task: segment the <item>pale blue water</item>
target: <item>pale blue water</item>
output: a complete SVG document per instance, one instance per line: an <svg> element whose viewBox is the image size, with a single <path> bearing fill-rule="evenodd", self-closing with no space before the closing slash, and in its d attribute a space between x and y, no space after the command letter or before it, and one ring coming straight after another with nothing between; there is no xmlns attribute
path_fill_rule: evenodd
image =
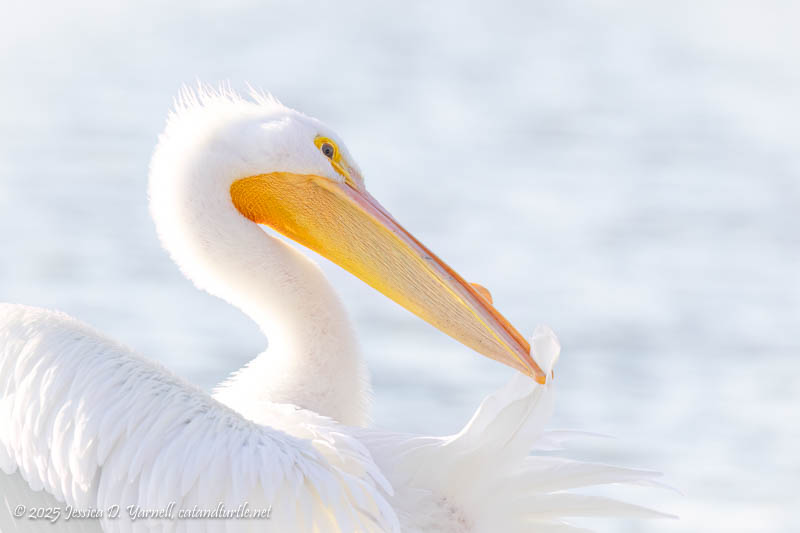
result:
<svg viewBox="0 0 800 533"><path fill-rule="evenodd" d="M148 160L172 98L183 82L230 80L236 88L248 81L334 126L348 142L374 194L414 233L464 275L491 288L498 307L527 334L541 321L556 329L564 348L557 370L560 397L553 425L613 434L617 440L584 442L573 451L580 457L662 470L683 495L642 489L614 492L682 516L681 521L593 521L601 531L790 531L798 527L800 464L800 339L800 109L800 4L790 2L624 2L459 3L335 3L296 7L258 2L212 3L9 3L0 24L0 299L63 309L208 388L265 346L255 326L236 311L191 287L160 249L146 208L145 185ZM327 263L356 322L374 376L376 422L390 428L440 433L458 429L485 394L503 384L510 371L475 355Z"/></svg>

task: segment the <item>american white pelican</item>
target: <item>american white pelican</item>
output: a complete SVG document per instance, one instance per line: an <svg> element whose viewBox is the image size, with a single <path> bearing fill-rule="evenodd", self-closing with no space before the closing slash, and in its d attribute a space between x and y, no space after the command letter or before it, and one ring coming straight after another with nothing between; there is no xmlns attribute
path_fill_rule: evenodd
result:
<svg viewBox="0 0 800 533"><path fill-rule="evenodd" d="M648 510L607 499L570 493L565 489L612 482L653 483L653 473L528 454L531 448L552 446L561 435L542 431L553 401L552 367L560 349L555 336L545 328L533 335L533 358L527 341L495 310L486 290L469 284L407 232L367 192L361 174L343 142L328 127L261 94L246 100L228 92L186 91L171 114L152 161L149 186L151 209L162 242L180 268L197 286L237 306L261 326L270 346L210 395L64 314L16 305L0 304L0 531L48 530L67 531L353 531L458 532L573 531L563 517L616 514L652 515ZM521 372L503 389L487 398L461 433L447 437L420 437L364 428L368 382L352 327L343 306L317 266L289 244L261 229L263 224L326 257L462 343ZM245 504L252 514L269 509L269 519L230 517ZM185 517L222 510L229 519L190 520Z"/></svg>

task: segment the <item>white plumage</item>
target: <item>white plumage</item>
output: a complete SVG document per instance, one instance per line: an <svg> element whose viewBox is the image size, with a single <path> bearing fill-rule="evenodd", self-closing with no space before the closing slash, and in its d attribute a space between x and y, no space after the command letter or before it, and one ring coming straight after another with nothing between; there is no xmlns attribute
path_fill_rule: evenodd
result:
<svg viewBox="0 0 800 533"><path fill-rule="evenodd" d="M542 386L520 373L502 390L488 397L461 433L448 437L420 437L364 428L369 387L355 337L342 305L317 266L292 247L247 220L231 203L229 190L234 179L281 169L343 181L308 139L318 134L337 139L325 126L260 95L249 102L230 94L187 94L170 120L151 165L150 202L161 240L187 276L199 286L239 307L259 324L269 339L270 347L210 395L64 314L16 305L0 305L0 532L53 530L51 523L14 517L16 507L57 506L62 510L56 531L402 531L406 532L571 531L564 517L617 514L651 516L657 513L616 501L564 492L572 488L608 483L654 484L654 473L527 454L533 448L551 446L562 435L543 432L553 404L553 379ZM246 501L251 510L271 508L269 520L129 520L127 505L143 509L215 509L220 502L232 510ZM536 362L548 377L560 349L553 333L540 327L531 342ZM119 504L119 518L65 520L64 508L106 510Z"/></svg>

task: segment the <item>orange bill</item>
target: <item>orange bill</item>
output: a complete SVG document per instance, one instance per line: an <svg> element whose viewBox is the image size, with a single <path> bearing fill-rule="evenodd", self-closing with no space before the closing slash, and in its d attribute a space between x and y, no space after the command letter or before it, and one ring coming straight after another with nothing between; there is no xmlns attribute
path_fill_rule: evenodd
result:
<svg viewBox="0 0 800 533"><path fill-rule="evenodd" d="M239 179L230 187L233 204L245 216L256 223L266 225L334 262L380 292L450 336L480 353L514 368L544 383L545 375L530 355L530 345L493 306L489 293L485 288L467 282L408 232L357 182L338 183L321 176L276 172Z"/></svg>

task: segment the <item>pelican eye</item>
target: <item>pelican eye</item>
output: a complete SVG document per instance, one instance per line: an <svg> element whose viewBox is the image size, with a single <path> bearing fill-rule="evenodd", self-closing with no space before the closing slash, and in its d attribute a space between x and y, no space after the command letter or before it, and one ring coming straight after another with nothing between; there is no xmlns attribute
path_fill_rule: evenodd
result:
<svg viewBox="0 0 800 533"><path fill-rule="evenodd" d="M317 136L314 140L315 146L321 151L323 155L329 159L331 165L335 171L346 179L350 179L348 170L346 168L346 163L343 158L339 148L336 143L336 142L327 137L321 136Z"/></svg>

